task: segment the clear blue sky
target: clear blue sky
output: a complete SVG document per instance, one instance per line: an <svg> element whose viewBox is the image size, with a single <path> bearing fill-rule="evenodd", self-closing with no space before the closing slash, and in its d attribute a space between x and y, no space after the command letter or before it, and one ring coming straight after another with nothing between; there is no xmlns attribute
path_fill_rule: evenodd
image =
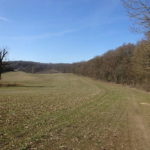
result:
<svg viewBox="0 0 150 150"><path fill-rule="evenodd" d="M121 44L130 42L135 43L143 36L141 35L130 32L130 20L121 4L120 0L0 0L0 47L8 47L9 51L9 60L26 60L42 62L54 62L52 63L64 62L68 63L87 60L98 55L102 54L108 50L113 49L121 45Z"/></svg>

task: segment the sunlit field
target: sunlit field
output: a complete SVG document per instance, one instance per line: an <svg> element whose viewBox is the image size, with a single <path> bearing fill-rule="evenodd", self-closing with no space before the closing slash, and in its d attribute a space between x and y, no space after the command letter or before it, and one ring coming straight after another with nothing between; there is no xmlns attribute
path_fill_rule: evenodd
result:
<svg viewBox="0 0 150 150"><path fill-rule="evenodd" d="M71 74L29 74L21 72L13 72L9 73L3 74L3 80L0 81L0 127L0 149L3 150L149 150L150 146L150 93L125 86L108 83L84 77Z"/></svg>

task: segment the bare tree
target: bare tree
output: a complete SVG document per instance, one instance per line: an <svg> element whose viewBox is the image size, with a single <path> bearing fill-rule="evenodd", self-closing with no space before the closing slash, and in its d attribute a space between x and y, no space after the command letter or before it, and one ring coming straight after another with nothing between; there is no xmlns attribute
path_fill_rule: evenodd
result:
<svg viewBox="0 0 150 150"><path fill-rule="evenodd" d="M126 8L129 15L129 17L133 18L134 19L136 24L141 27L140 30L141 31L146 33L150 32L150 0L122 0L125 7ZM138 29L139 31L139 28Z"/></svg>
<svg viewBox="0 0 150 150"><path fill-rule="evenodd" d="M0 81L1 79L1 75L3 71L3 69L6 64L4 61L4 60L6 57L8 53L9 52L5 49L1 49L3 50L0 50Z"/></svg>

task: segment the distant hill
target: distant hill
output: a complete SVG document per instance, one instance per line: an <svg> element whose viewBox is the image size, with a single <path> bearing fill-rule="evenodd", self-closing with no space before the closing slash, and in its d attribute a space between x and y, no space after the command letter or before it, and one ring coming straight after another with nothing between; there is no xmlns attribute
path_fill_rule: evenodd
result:
<svg viewBox="0 0 150 150"><path fill-rule="evenodd" d="M56 73L63 72L61 73L71 72L71 64L67 64L61 63L57 64L49 63L43 63L28 61L10 61L8 62L9 64L9 69L7 68L4 70L8 71L6 70L11 71L9 70L13 71L11 70L16 71L22 71L32 73Z"/></svg>

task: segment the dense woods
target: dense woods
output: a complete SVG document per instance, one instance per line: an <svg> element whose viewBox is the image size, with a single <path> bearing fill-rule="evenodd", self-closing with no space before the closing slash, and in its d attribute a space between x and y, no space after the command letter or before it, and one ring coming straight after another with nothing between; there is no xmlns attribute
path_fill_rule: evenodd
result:
<svg viewBox="0 0 150 150"><path fill-rule="evenodd" d="M147 90L150 90L150 41L148 40L143 40L136 45L130 44L126 44L119 47L115 50L108 51L108 52L101 56L96 57L93 59L87 62L85 62L73 64L72 71L77 74L87 76L94 78L117 83L126 84L134 86L138 86L143 88Z"/></svg>

